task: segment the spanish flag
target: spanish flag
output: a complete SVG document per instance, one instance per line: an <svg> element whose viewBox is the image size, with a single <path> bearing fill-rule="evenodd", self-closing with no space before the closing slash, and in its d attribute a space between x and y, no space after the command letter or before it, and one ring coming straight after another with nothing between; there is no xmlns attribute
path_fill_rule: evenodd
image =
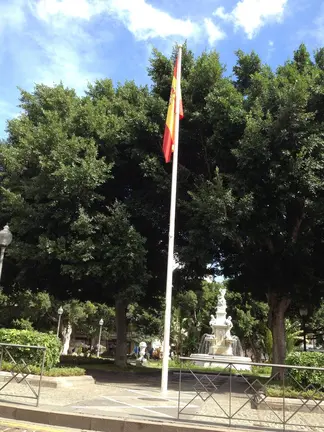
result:
<svg viewBox="0 0 324 432"><path fill-rule="evenodd" d="M165 129L163 143L163 151L165 158L166 163L171 162L171 155L174 150L175 135L176 113L176 98L179 97L180 99L180 105L179 118L182 119L183 117L183 109L181 93L181 88L178 95L176 94L177 84L177 70L179 62L179 59L177 58L174 70L168 109Z"/></svg>

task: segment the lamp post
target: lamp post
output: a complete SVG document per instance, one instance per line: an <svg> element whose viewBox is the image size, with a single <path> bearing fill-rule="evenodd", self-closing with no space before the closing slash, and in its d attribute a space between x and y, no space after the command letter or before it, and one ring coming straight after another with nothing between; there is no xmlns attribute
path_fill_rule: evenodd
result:
<svg viewBox="0 0 324 432"><path fill-rule="evenodd" d="M57 333L57 337L59 337L59 333L61 321L61 317L63 313L63 309L61 305L57 312L58 314L58 320Z"/></svg>
<svg viewBox="0 0 324 432"><path fill-rule="evenodd" d="M308 314L308 310L307 307L301 307L299 310L300 315L302 319L303 331L303 341L304 349L305 353L307 351L306 340L306 318Z"/></svg>
<svg viewBox="0 0 324 432"><path fill-rule="evenodd" d="M100 327L99 332L99 337L97 351L97 356L99 359L100 353L100 347L101 341L102 327L104 323L103 319L100 319L99 324Z"/></svg>
<svg viewBox="0 0 324 432"><path fill-rule="evenodd" d="M12 234L9 229L9 227L8 225L4 225L6 226L0 232L0 281L1 279L2 270L4 257L6 247L10 245L12 241Z"/></svg>

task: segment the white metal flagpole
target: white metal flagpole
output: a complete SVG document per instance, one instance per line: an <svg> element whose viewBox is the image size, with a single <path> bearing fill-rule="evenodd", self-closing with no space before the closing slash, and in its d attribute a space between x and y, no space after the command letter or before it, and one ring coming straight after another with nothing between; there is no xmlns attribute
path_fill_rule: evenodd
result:
<svg viewBox="0 0 324 432"><path fill-rule="evenodd" d="M164 330L163 353L162 373L161 382L161 392L166 393L168 389L168 378L170 343L171 318L172 296L173 273L174 267L174 247L175 227L176 205L177 182L178 162L179 129L180 112L181 72L182 51L182 47L179 46L177 61L176 101L175 114L175 131L172 173L171 198L170 213L169 236L168 252L167 273L166 290L165 307Z"/></svg>

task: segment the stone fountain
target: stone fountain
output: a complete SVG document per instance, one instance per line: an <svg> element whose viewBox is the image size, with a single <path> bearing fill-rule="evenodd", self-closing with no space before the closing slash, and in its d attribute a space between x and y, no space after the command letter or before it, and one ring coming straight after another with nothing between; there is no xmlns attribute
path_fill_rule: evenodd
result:
<svg viewBox="0 0 324 432"><path fill-rule="evenodd" d="M200 361L194 361L198 365L202 365L206 367L219 366L226 366L224 363L210 362L211 359L216 360L228 361L232 363L239 362L243 362L248 364L235 364L236 369L241 370L251 370L251 366L249 364L252 360L248 357L244 357L240 343L237 337L231 335L231 332L233 325L231 316L227 316L227 306L225 297L226 289L221 289L218 297L218 301L216 309L216 316L212 315L209 324L213 333L204 335L197 354L192 354L191 357Z"/></svg>

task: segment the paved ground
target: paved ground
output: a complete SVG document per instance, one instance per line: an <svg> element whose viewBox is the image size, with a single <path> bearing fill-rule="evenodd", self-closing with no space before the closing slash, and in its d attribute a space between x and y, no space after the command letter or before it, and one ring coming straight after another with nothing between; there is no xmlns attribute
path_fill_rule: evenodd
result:
<svg viewBox="0 0 324 432"><path fill-rule="evenodd" d="M65 411L77 413L107 416L120 416L125 417L129 416L145 418L173 419L177 418L178 406L178 386L177 377L170 383L168 395L161 395L160 388L160 378L155 374L151 376L128 374L100 374L96 376L97 384L84 386L77 388L63 388L57 389L43 388L41 394L40 407L58 411ZM0 402L10 402L35 406L35 400L14 396L19 395L27 396L32 395L28 387L10 383L5 393L9 393L13 396L0 396ZM193 397L194 393L188 391L181 402L182 407ZM190 406L190 413L195 414L200 405L199 401Z"/></svg>
<svg viewBox="0 0 324 432"><path fill-rule="evenodd" d="M178 396L177 392L169 391L167 396L162 396L158 390L143 389L136 387L127 388L123 387L109 388L109 393L76 403L68 406L69 411L77 412L87 414L93 413L98 415L117 416L126 416L155 417L166 419L173 419L177 418L178 406ZM194 415L201 405L198 400L197 403L191 405L190 409ZM192 399L193 395L187 394L181 402L181 406L185 405L187 401Z"/></svg>
<svg viewBox="0 0 324 432"><path fill-rule="evenodd" d="M163 396L160 392L160 379L156 374L151 376L128 374L96 373L97 384L65 389L50 389L46 388L42 389L40 407L51 410L105 416L132 417L138 418L172 420L176 419L178 415L179 389L178 376L174 376L170 383L168 394ZM227 377L206 377L199 382L191 376L183 376L180 403L182 412L180 418L201 423L206 422L216 424L229 425L228 415L235 416L231 426L245 426L265 431L270 427L275 430L282 429L283 412L279 411L251 409L250 396L246 394L247 383L242 378L232 377L231 383ZM320 413L308 412L299 412L297 407L292 411L285 413L285 420L291 417L285 430L302 431L324 431L324 408ZM33 405L29 399L16 399L5 397L2 401ZM21 386L11 385L11 391L15 394L22 394ZM209 390L218 390L210 396ZM30 390L25 386L25 393Z"/></svg>

